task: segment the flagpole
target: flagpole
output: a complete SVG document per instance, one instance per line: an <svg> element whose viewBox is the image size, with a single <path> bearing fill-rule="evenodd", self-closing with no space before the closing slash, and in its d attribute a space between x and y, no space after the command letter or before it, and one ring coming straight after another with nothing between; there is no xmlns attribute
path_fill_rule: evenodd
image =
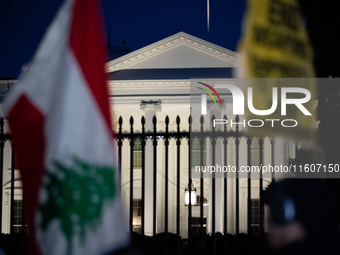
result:
<svg viewBox="0 0 340 255"><path fill-rule="evenodd" d="M210 29L210 0L207 0L207 39L209 39Z"/></svg>

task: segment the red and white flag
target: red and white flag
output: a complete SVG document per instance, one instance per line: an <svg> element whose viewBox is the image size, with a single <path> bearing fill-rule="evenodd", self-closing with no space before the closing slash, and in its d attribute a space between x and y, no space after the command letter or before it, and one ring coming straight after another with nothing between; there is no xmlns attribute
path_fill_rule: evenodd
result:
<svg viewBox="0 0 340 255"><path fill-rule="evenodd" d="M72 254L103 254L125 246L128 242L120 201L119 188L116 184L117 158L112 135L104 64L106 60L101 18L97 0L66 0L48 30L25 74L22 77L4 103L3 109L9 121L14 146L19 160L24 193L24 199L30 221L29 254L49 254L53 255Z"/></svg>

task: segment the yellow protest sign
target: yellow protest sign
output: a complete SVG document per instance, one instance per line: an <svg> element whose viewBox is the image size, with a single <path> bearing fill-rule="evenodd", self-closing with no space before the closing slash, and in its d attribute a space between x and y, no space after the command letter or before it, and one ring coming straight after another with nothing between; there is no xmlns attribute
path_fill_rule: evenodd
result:
<svg viewBox="0 0 340 255"><path fill-rule="evenodd" d="M245 77L250 78L300 78L298 77L309 78L314 77L313 58L313 52L303 20L300 14L298 3L294 0L248 0L248 7L244 22L244 29L240 47L241 52L245 55Z"/></svg>
<svg viewBox="0 0 340 255"><path fill-rule="evenodd" d="M277 96L280 101L281 95L280 91L285 87L301 87L307 89L311 95L311 99L302 105L314 115L314 103L316 88L316 83L314 79L291 79L281 79L284 78L315 78L313 63L313 52L297 1L293 0L248 0L248 5L243 25L243 36L239 45L239 50L241 54L242 64L241 69L241 77L252 78L247 80L247 86L253 88L252 93L252 102L255 109L262 110L270 109L273 103L273 88L277 88L278 92ZM314 117L303 114L299 108L293 105L289 107L285 116L281 116L280 103L276 111L268 116L258 116L248 111L248 117L260 119L273 119L277 120L288 119L294 119L298 124L293 128L286 128L281 125L280 128L265 127L249 130L252 132L264 134L277 133L305 140L309 140L313 138L315 132ZM300 93L292 93L286 96L291 99L305 97ZM266 79L252 79L254 78L268 78Z"/></svg>

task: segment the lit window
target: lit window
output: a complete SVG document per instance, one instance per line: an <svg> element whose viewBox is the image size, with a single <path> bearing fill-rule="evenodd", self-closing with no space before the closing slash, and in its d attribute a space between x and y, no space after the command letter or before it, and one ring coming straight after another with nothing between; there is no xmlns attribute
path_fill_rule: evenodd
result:
<svg viewBox="0 0 340 255"><path fill-rule="evenodd" d="M192 167L201 166L201 156L200 158L201 153L201 149L200 142L198 138L194 138L196 139L193 139L191 150L192 156ZM204 138L203 149L203 166L207 165L206 164L206 141Z"/></svg>
<svg viewBox="0 0 340 255"><path fill-rule="evenodd" d="M141 168L142 166L142 149L141 140L138 139L134 141L133 154L133 167L136 168Z"/></svg>
<svg viewBox="0 0 340 255"><path fill-rule="evenodd" d="M258 139L254 138L256 139L252 139L251 148L251 166L259 166L260 164L260 147ZM263 150L264 152L263 147L265 146L262 146L262 160L264 155Z"/></svg>
<svg viewBox="0 0 340 255"><path fill-rule="evenodd" d="M258 199L251 199L251 233L254 234L259 234L260 232L260 200Z"/></svg>
<svg viewBox="0 0 340 255"><path fill-rule="evenodd" d="M134 199L133 202L133 231L138 233L141 234L141 225L142 207L142 200L140 199Z"/></svg>

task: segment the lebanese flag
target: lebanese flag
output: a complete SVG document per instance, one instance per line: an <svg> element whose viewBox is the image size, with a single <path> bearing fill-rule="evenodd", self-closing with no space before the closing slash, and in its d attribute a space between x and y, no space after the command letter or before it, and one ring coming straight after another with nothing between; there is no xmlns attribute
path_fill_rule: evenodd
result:
<svg viewBox="0 0 340 255"><path fill-rule="evenodd" d="M3 109L8 118L14 146L18 157L23 184L24 200L28 212L30 232L28 243L29 254L69 255L74 254L102 254L113 251L124 246L128 243L127 227L123 217L119 188L116 183L117 169L116 149L113 142L104 65L106 60L101 18L97 0L67 0L63 4L42 41L27 71L21 78L4 103Z"/></svg>

